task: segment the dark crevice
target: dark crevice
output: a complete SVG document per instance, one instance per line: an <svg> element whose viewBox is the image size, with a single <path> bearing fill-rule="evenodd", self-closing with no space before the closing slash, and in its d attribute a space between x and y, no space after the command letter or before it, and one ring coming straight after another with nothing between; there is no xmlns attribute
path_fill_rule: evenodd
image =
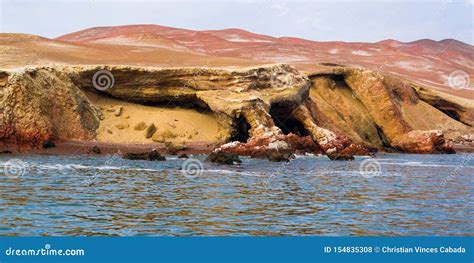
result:
<svg viewBox="0 0 474 263"><path fill-rule="evenodd" d="M391 146L383 131L379 126L375 124L375 126L378 136L380 139L382 143L383 147L390 148Z"/></svg>
<svg viewBox="0 0 474 263"><path fill-rule="evenodd" d="M308 79L309 78L312 80L318 78L328 78L333 80L337 82L344 81L345 83L345 76L344 74L330 73L314 73L316 74L312 74L308 75Z"/></svg>
<svg viewBox="0 0 474 263"><path fill-rule="evenodd" d="M450 109L436 105L430 105L432 106L452 119L457 121L467 126L472 127L472 125L462 120L460 115L459 114L458 110L454 109Z"/></svg>
<svg viewBox="0 0 474 263"><path fill-rule="evenodd" d="M102 92L98 91L93 91L102 96L108 97L125 102L139 104L139 105L155 107L166 108L179 108L190 109L195 110L200 113L213 112L207 104L207 103L198 98L194 95L186 96L180 96L179 98L171 97L167 100L165 98L159 101L152 101L140 98L129 98L125 99Z"/></svg>
<svg viewBox="0 0 474 263"><path fill-rule="evenodd" d="M271 105L270 114L276 126L280 128L285 135L292 133L302 137L305 136L311 135L306 129L302 123L291 115L294 110L294 106L290 103L275 103Z"/></svg>
<svg viewBox="0 0 474 263"><path fill-rule="evenodd" d="M330 67L345 67L344 65L335 63L327 62L322 62L324 63L319 63L320 65Z"/></svg>
<svg viewBox="0 0 474 263"><path fill-rule="evenodd" d="M430 104L430 105L446 115L452 119L453 119L470 127L472 127L472 125L468 123L463 121L460 116L459 113L460 110L456 109L454 109L448 106L444 106L434 103L432 104ZM429 103L428 101L427 103Z"/></svg>
<svg viewBox="0 0 474 263"><path fill-rule="evenodd" d="M439 108L437 109L444 113L451 118L457 121L461 122L460 117L456 110L444 109Z"/></svg>
<svg viewBox="0 0 474 263"><path fill-rule="evenodd" d="M341 84L339 85L337 86L343 86L341 85L348 86L343 75L329 75L329 78L336 82L337 84Z"/></svg>
<svg viewBox="0 0 474 263"><path fill-rule="evenodd" d="M247 142L250 136L249 134L250 126L249 124L243 116L238 117L240 118L235 119L233 125L232 134L230 140L231 141Z"/></svg>
<svg viewBox="0 0 474 263"><path fill-rule="evenodd" d="M415 90L419 96L419 99L423 101L441 112L452 119L470 127L472 127L472 125L468 120L464 120L461 114L467 110L460 105L456 103L436 96L425 90Z"/></svg>
<svg viewBox="0 0 474 263"><path fill-rule="evenodd" d="M140 100L134 101L132 102L139 104L147 106L158 107L171 108L175 108L180 107L178 108L192 109L197 111L198 112L202 113L207 112L211 112L211 110L209 106L203 101L198 98L194 97L185 97L187 98L182 98L179 100L172 100L160 102L156 102Z"/></svg>

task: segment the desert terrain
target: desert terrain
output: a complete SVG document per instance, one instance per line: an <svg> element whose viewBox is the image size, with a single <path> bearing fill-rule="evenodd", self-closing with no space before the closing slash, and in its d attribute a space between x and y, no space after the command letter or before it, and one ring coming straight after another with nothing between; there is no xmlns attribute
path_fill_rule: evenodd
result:
<svg viewBox="0 0 474 263"><path fill-rule="evenodd" d="M52 39L32 35L9 33L0 34L0 87L2 91L0 136L3 148L16 151L41 147L44 141L52 140L58 142L79 141L109 144L137 144L160 147L166 145L181 149L199 145L212 145L222 150L257 156L268 150L288 151L309 150L339 156L361 152L361 148L419 153L449 152L453 145L465 149L473 146L474 94L471 80L474 73L474 47L453 39L439 41L421 40L409 43L387 40L373 43L320 42L288 37L277 38L234 29L199 31L154 25L132 25L128 26L91 28ZM102 70L110 72L112 85L106 89L97 88L93 82L95 74Z"/></svg>

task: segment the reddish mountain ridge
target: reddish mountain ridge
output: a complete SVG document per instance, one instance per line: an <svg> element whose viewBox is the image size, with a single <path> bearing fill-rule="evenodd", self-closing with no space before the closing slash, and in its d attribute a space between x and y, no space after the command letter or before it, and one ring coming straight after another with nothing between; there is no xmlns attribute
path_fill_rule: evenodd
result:
<svg viewBox="0 0 474 263"><path fill-rule="evenodd" d="M312 41L293 37L282 37L278 38L249 32L239 29L232 29L197 31L154 25L129 25L113 27L99 27L87 29L59 37L55 40L84 44L130 46L164 48L177 51L184 51L216 57L233 58L262 62L277 63L289 63L302 70L310 71L322 68L319 63L331 63L365 67L375 70L391 73L444 91L458 96L467 97L472 90L472 83L463 89L449 87L449 76L454 72L464 71L471 80L474 74L474 46L452 39L437 41L426 39L405 43L394 40L386 40L375 43L323 42Z"/></svg>

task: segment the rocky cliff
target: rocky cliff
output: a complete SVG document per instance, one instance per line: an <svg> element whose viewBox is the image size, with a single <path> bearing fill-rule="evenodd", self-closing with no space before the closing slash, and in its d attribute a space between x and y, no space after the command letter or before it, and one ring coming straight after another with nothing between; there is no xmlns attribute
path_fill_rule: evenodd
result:
<svg viewBox="0 0 474 263"><path fill-rule="evenodd" d="M332 159L347 158L353 154L366 153L370 149L385 149L416 153L453 152L448 141L464 136L472 136L473 110L472 101L464 101L399 79L366 69L338 66L327 66L322 70L305 74L288 65L280 64L236 69L232 68L186 67L174 68L104 65L87 65L40 67L0 70L0 126L0 141L3 148L10 147L25 149L41 146L45 140L96 140L124 130L138 131L145 130L146 134L130 133L126 136L119 136L124 144L138 136L145 142L152 144L163 143L179 139L182 144L193 142L192 134L185 134L170 123L165 127L156 123L137 123L133 128L130 124L134 116L120 114L124 107L144 106L146 111L160 109L153 115L165 118L167 109L185 109L198 112L207 116L216 123L217 129L211 143L216 144L222 150L258 157L272 151L290 153L295 151L324 152ZM112 118L122 118L115 128L103 127ZM202 133L196 120L190 119L186 126L196 125L195 134ZM113 117L110 109L100 104L106 101L113 101Z"/></svg>
<svg viewBox="0 0 474 263"><path fill-rule="evenodd" d="M472 120L473 104L461 99L455 100L448 96L436 97L427 95L436 93L428 89L397 78L366 69L346 67L333 67L326 70L308 75L312 80L312 87L310 91L310 108L314 116L319 116L318 121L328 128L345 134L355 142L364 143L376 148L389 147L405 152L419 153L434 152L447 152L451 151L445 143L445 138L453 139L466 134L472 134ZM449 110L452 114L445 114ZM440 102L444 106L439 106Z"/></svg>

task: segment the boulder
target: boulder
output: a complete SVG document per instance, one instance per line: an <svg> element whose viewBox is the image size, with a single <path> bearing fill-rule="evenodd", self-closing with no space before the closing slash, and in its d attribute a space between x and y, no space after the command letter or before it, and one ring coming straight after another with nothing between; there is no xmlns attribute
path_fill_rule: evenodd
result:
<svg viewBox="0 0 474 263"><path fill-rule="evenodd" d="M46 139L48 140L43 141L42 146L43 149L53 148L55 147L55 143L50 139Z"/></svg>
<svg viewBox="0 0 474 263"><path fill-rule="evenodd" d="M267 160L274 162L288 162L294 159L295 159L295 155L292 153L284 152L280 152L271 150L268 150L264 151L253 152L253 153L250 158L268 159Z"/></svg>
<svg viewBox="0 0 474 263"><path fill-rule="evenodd" d="M181 154L180 155L179 153L178 158L182 159L186 159L190 157L186 154L184 153Z"/></svg>
<svg viewBox="0 0 474 263"><path fill-rule="evenodd" d="M93 146L90 150L89 152L92 153L97 154L101 154L101 151L99 147L97 146Z"/></svg>
<svg viewBox="0 0 474 263"><path fill-rule="evenodd" d="M121 115L122 111L122 107L121 106L117 107L114 111L114 116L118 116L117 117Z"/></svg>
<svg viewBox="0 0 474 263"><path fill-rule="evenodd" d="M176 138L177 135L169 130L167 129L163 130L161 130L154 133L152 137L152 140L156 142L160 142L162 143L167 141L168 140Z"/></svg>
<svg viewBox="0 0 474 263"><path fill-rule="evenodd" d="M120 130L129 128L129 124L127 123L119 123L115 125L116 128Z"/></svg>
<svg viewBox="0 0 474 263"><path fill-rule="evenodd" d="M223 152L221 151L215 151L210 154L209 155L206 160L214 163L221 164L229 165L238 164L242 163L237 154Z"/></svg>
<svg viewBox="0 0 474 263"><path fill-rule="evenodd" d="M345 153L334 151L327 151L326 154L330 160L350 161L354 160L354 155L349 153Z"/></svg>
<svg viewBox="0 0 474 263"><path fill-rule="evenodd" d="M169 142L165 142L165 146L168 154L175 155L177 155L178 152L186 149L188 147L184 144L186 143L179 143Z"/></svg>
<svg viewBox="0 0 474 263"><path fill-rule="evenodd" d="M421 130L413 130L409 132L398 138L394 144L395 148L408 153L428 154L441 153L456 153L451 144L447 143L444 138L443 132L439 130L429 130L425 131Z"/></svg>
<svg viewBox="0 0 474 263"><path fill-rule="evenodd" d="M281 134L273 134L275 135L256 137L252 138L245 143L237 142L233 142L225 144L219 147L217 151L221 151L240 155L249 156L252 158L265 159L272 161L287 161L291 160L294 153L311 153L316 154L323 153L322 149L312 140L311 136L307 136L301 137L291 133L287 135Z"/></svg>
<svg viewBox="0 0 474 263"><path fill-rule="evenodd" d="M166 159L165 157L161 155L158 151L154 150L153 150L149 152L139 153L125 153L123 156L124 159L135 160L139 160L158 161L165 161Z"/></svg>
<svg viewBox="0 0 474 263"><path fill-rule="evenodd" d="M146 129L147 127L147 126L144 122L140 122L136 124L133 129L137 131L141 131Z"/></svg>
<svg viewBox="0 0 474 263"><path fill-rule="evenodd" d="M155 127L154 123L152 123L146 128L145 133L145 137L147 138L151 138L153 135L157 130L156 125Z"/></svg>

